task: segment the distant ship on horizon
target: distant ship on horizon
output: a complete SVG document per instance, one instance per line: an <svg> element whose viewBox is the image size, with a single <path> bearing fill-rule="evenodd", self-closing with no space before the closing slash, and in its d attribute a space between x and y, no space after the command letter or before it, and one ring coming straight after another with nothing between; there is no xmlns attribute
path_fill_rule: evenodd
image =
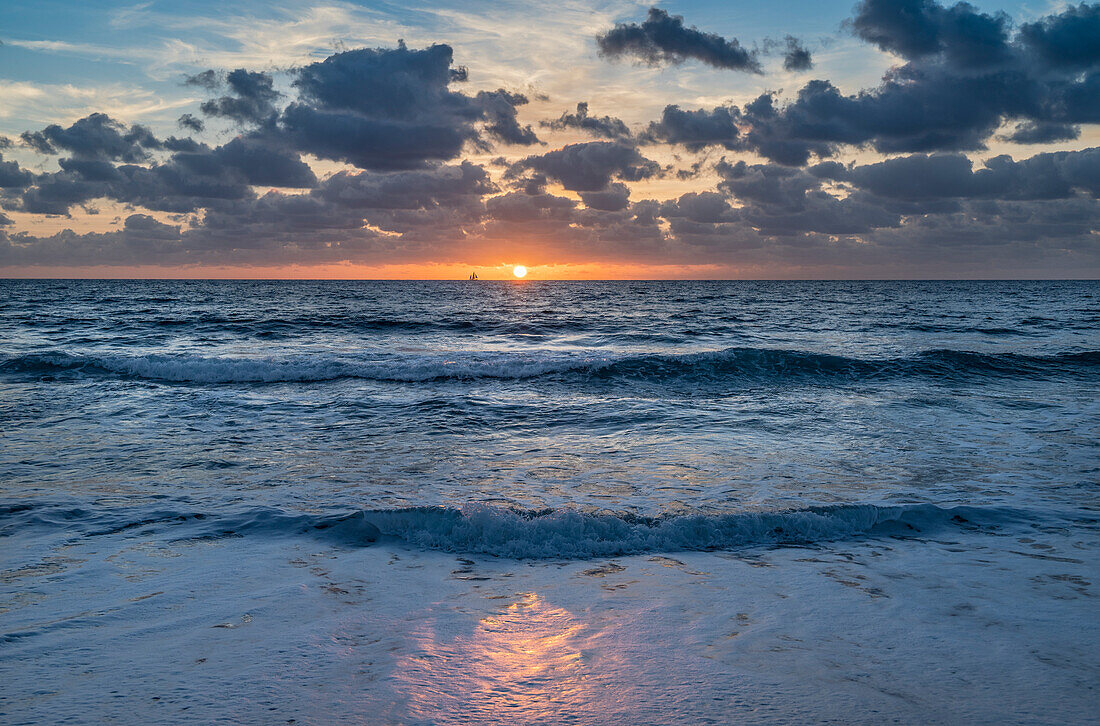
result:
<svg viewBox="0 0 1100 726"><path fill-rule="evenodd" d="M476 273L477 272L472 272L469 277L468 279L471 281L475 281L479 279Z"/></svg>

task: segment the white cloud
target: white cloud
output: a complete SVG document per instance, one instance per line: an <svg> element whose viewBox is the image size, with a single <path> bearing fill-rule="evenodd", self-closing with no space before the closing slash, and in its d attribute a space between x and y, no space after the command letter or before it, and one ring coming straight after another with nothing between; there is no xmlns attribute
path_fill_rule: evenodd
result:
<svg viewBox="0 0 1100 726"><path fill-rule="evenodd" d="M110 84L99 86L78 86L71 84L44 84L0 79L0 97L4 98L4 103L0 105L0 119L15 119L37 124L70 123L93 112L102 112L125 122L134 122L161 111L175 109L193 102L191 98L167 99L151 90L120 84Z"/></svg>

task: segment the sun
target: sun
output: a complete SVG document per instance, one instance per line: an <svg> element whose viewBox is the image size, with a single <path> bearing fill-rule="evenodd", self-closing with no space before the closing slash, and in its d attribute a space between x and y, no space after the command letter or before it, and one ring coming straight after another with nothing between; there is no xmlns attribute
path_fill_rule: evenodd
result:
<svg viewBox="0 0 1100 726"><path fill-rule="evenodd" d="M513 274L518 278L522 278L526 276L527 272L527 268L522 265L518 265L513 268Z"/></svg>

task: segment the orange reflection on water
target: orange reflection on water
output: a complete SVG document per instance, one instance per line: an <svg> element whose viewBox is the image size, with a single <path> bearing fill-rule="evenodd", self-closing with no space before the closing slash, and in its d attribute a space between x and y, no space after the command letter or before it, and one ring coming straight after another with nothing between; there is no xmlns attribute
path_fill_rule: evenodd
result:
<svg viewBox="0 0 1100 726"><path fill-rule="evenodd" d="M595 693L581 654L582 626L568 610L553 606L531 592L500 611L477 622L471 632L447 633L430 627L415 636L416 648L398 664L398 675L408 700L409 715L439 723L465 722L482 723L553 723L556 714L575 716L592 708Z"/></svg>

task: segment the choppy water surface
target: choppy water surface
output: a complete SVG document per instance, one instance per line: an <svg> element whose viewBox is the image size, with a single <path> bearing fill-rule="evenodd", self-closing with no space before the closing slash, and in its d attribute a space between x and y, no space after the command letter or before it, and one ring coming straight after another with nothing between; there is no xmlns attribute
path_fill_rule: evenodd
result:
<svg viewBox="0 0 1100 726"><path fill-rule="evenodd" d="M170 550L180 542L276 548L272 561L286 562L285 548L391 551L398 557L487 556L526 561L575 560L578 578L609 583L623 570L583 561L603 557L665 557L692 551L745 554L754 548L817 547L830 551L867 542L1006 536L1027 552L1045 532L1040 555L1077 561L1083 569L1027 575L1078 577L1089 599L1096 541L1100 448L1100 285L1093 282L356 282L4 281L0 283L0 516L10 637L45 633L42 603L61 603L94 571L87 548L146 546ZM583 627L534 586L477 628L516 621L517 613L543 613L538 628ZM386 713L385 720L451 723L464 718L431 690ZM683 700L631 714L647 723L715 715L684 709ZM441 650L435 641L412 648L396 684L428 677L415 653ZM767 713L811 718L794 695ZM353 702L326 714L370 721ZM557 585L559 601L585 601L574 588ZM8 714L27 720L33 698ZM564 673L580 666L555 650ZM643 678L626 666L618 681ZM410 591L406 610L424 599Z"/></svg>
<svg viewBox="0 0 1100 726"><path fill-rule="evenodd" d="M135 505L167 498L211 514L241 504L317 512L481 503L533 510L568 508L648 515L687 511L741 511L830 503L1015 504L1020 497L1057 506L1077 502L1095 475L1100 354L1100 289L1093 283L797 283L15 282L5 282L0 327L5 440L2 461L8 493L51 501L70 497Z"/></svg>

